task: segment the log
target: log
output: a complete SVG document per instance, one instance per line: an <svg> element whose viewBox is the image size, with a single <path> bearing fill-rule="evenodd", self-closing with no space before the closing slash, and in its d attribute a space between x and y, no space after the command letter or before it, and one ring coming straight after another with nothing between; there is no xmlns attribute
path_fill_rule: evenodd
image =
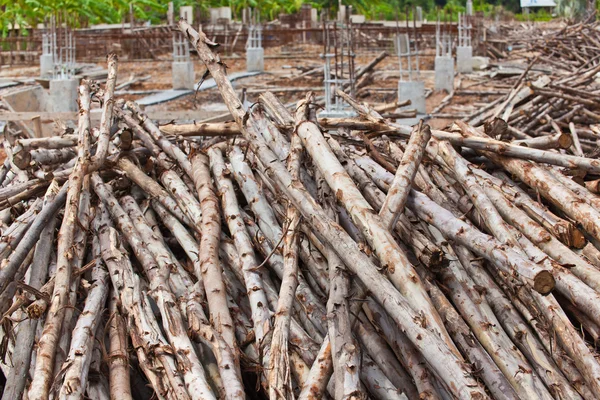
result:
<svg viewBox="0 0 600 400"><path fill-rule="evenodd" d="M206 64L217 84L233 116L245 137L253 148L253 152L262 159L263 165L269 165L267 172L277 184L279 189L292 199L295 206L299 208L303 215L328 243L333 244L338 248L342 243L345 251L336 251L340 257L353 272L369 287L378 289L373 291L400 325L411 329L406 329L413 344L428 356L428 361L435 365L436 370L456 395L466 395L477 394L477 396L486 397L480 390L475 382L470 382L469 374L451 351L447 350L447 345L416 324L410 317L409 306L403 304L399 296L388 297L388 294L396 292L394 288L376 272L373 265L362 254L351 239L343 231L340 227L329 219L315 202L306 197L305 192L295 187L289 173L279 163L276 157L257 136L253 129L254 117L249 118L250 125L243 121L245 114L237 97L217 60L208 47L210 43L206 37L192 29L187 23L180 21L179 28L195 46L202 61ZM360 268L356 260L364 260ZM442 356L448 363L440 363ZM434 348L436 360L432 359ZM420 337L418 341L416 335Z"/></svg>

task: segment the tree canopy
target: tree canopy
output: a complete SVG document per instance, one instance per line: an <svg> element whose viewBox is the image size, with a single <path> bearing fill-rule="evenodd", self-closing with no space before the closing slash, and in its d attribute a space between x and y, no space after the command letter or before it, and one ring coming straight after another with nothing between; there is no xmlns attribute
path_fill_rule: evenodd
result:
<svg viewBox="0 0 600 400"><path fill-rule="evenodd" d="M31 27L43 22L53 15L60 15L60 19L74 27L80 27L98 23L119 23L128 19L131 6L137 20L148 20L155 23L166 19L166 15L168 0L0 0L0 28L4 33L11 26ZM439 10L445 10L453 14L465 10L466 0L343 0L343 4L352 6L356 11L372 19L393 19L416 6L421 6L431 20ZM199 2L195 0L174 0L175 9L184 5L193 5L207 11L209 7L231 6L234 14L239 16L244 8L249 7L257 8L264 19L274 19L281 13L292 13L298 11L304 2L319 8L329 8L335 11L338 6L338 0L208 0ZM505 10L516 13L520 11L520 0L474 0L474 10L489 12L500 6ZM557 0L558 9L572 14L585 7L586 0Z"/></svg>

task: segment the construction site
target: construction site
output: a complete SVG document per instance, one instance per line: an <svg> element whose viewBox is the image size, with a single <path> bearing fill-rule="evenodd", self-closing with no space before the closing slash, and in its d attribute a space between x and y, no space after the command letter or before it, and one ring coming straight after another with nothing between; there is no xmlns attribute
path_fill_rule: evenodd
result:
<svg viewBox="0 0 600 400"><path fill-rule="evenodd" d="M67 12L55 12L41 22L7 26L0 43L0 399L183 400L238 399L428 399L600 399L600 220L600 27L592 1L577 18L561 17L558 4L551 19L541 22L522 0L523 15L482 11L469 0L456 12L447 7L434 12L411 6L379 19L340 2L332 8L301 4L297 10L267 19L262 9L164 4L165 13L147 20L138 17L132 5L120 24L72 24Z"/></svg>

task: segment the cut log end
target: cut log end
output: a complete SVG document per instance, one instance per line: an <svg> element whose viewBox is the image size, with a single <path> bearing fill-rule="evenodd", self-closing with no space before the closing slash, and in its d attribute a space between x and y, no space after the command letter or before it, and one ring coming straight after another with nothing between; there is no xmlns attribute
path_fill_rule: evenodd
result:
<svg viewBox="0 0 600 400"><path fill-rule="evenodd" d="M558 143L560 148L565 149L567 149L573 145L573 140L571 136L567 134L561 134L558 139Z"/></svg>
<svg viewBox="0 0 600 400"><path fill-rule="evenodd" d="M587 243L587 241L583 233L578 229L573 229L571 233L571 237L572 247L573 247L577 249L582 249Z"/></svg>
<svg viewBox="0 0 600 400"><path fill-rule="evenodd" d="M545 270L540 272L534 277L533 282L533 286L534 290L543 295L547 295L554 289L555 285L555 280L551 272Z"/></svg>

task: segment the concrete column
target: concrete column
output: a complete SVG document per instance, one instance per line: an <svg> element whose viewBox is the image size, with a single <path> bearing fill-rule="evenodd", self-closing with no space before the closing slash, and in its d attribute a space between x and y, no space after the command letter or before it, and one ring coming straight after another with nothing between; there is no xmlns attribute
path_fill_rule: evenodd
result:
<svg viewBox="0 0 600 400"><path fill-rule="evenodd" d="M54 69L53 58L52 54L42 54L40 57L40 77L51 77Z"/></svg>
<svg viewBox="0 0 600 400"><path fill-rule="evenodd" d="M247 72L264 72L264 48L260 47L256 48L247 48L246 52L246 56Z"/></svg>
<svg viewBox="0 0 600 400"><path fill-rule="evenodd" d="M48 110L54 112L72 112L78 110L78 93L79 79L75 78L69 79L60 79L50 80L49 87Z"/></svg>
<svg viewBox="0 0 600 400"><path fill-rule="evenodd" d="M193 62L189 61L177 61L172 63L172 75L173 89L186 89L193 90L195 83L194 69Z"/></svg>
<svg viewBox="0 0 600 400"><path fill-rule="evenodd" d="M399 102L410 100L411 104L408 108L413 108L417 110L417 113L426 114L425 92L425 86L424 82L420 81L399 81L398 84L398 98Z"/></svg>
<svg viewBox="0 0 600 400"><path fill-rule="evenodd" d="M174 6L173 2L169 2L168 4L167 17L168 23L169 25L173 25L175 24L174 19Z"/></svg>
<svg viewBox="0 0 600 400"><path fill-rule="evenodd" d="M417 5L415 13L416 21L419 22L423 22L423 11L422 7L418 6Z"/></svg>
<svg viewBox="0 0 600 400"><path fill-rule="evenodd" d="M182 6L179 8L180 12L180 18L186 20L189 24L193 26L193 6Z"/></svg>
<svg viewBox="0 0 600 400"><path fill-rule="evenodd" d="M434 89L437 91L441 90L445 90L449 93L453 90L454 76L454 61L453 57L449 56L436 56L435 61L435 84Z"/></svg>
<svg viewBox="0 0 600 400"><path fill-rule="evenodd" d="M470 73L473 71L472 58L472 46L457 46L457 71L460 73Z"/></svg>

